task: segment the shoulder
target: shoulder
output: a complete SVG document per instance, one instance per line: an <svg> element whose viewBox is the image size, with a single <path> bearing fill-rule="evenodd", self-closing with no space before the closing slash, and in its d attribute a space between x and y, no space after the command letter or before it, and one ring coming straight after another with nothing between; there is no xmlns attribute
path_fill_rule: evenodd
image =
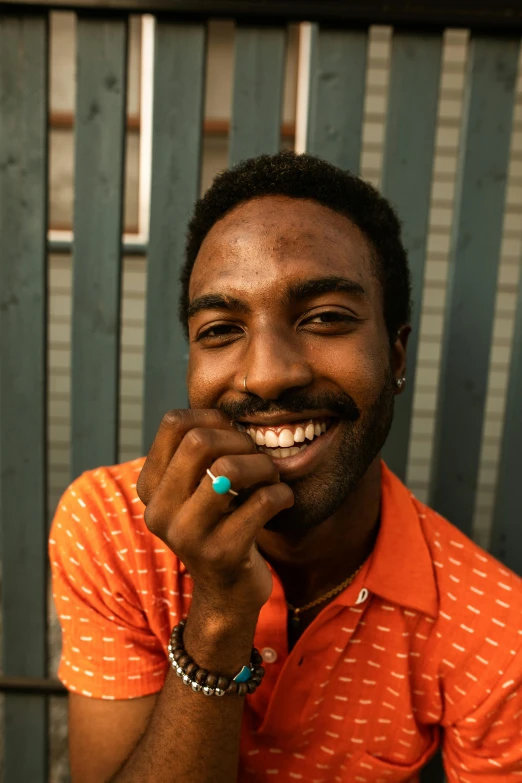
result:
<svg viewBox="0 0 522 783"><path fill-rule="evenodd" d="M108 574L123 572L134 575L133 563L136 554L150 549L151 553L159 547L158 554L162 554L160 543L149 531L144 520L145 507L136 493L136 483L144 463L144 457L133 461L110 466L106 466L85 472L72 482L59 501L52 524L49 541L51 561L54 568L65 561L89 570L93 563L101 562Z"/></svg>
<svg viewBox="0 0 522 783"><path fill-rule="evenodd" d="M520 685L522 673L522 580L433 510L416 501L419 511L419 517L432 558L439 599L438 617L432 627L429 657L445 694L449 720L476 708L488 694L509 695L510 688Z"/></svg>
<svg viewBox="0 0 522 783"><path fill-rule="evenodd" d="M441 515L419 501L415 500L425 539L430 550L439 592L440 607L464 604L476 607L479 614L494 614L511 607L522 612L522 579L475 543Z"/></svg>

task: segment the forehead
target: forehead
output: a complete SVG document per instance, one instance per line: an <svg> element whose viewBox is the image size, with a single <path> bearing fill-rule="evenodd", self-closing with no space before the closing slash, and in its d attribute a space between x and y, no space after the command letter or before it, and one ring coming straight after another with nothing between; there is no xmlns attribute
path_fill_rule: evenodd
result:
<svg viewBox="0 0 522 783"><path fill-rule="evenodd" d="M333 275L346 276L360 283L370 296L377 293L378 283L374 276L369 243L359 229L346 217L312 200L294 199L282 196L270 196L252 200L238 206L212 227L201 246L190 278L189 299L213 291L221 291L231 285L253 289L262 288L268 291L275 283L280 290L287 279Z"/></svg>

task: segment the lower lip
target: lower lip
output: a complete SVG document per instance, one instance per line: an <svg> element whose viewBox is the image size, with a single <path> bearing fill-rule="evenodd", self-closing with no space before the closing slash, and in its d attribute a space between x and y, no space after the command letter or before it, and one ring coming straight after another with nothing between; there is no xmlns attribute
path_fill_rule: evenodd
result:
<svg viewBox="0 0 522 783"><path fill-rule="evenodd" d="M305 475L316 468L324 458L325 454L325 450L329 448L330 442L334 436L338 426L338 421L330 425L329 429L323 434L312 441L304 450L293 456L282 458L271 457L282 477L290 479L298 478Z"/></svg>

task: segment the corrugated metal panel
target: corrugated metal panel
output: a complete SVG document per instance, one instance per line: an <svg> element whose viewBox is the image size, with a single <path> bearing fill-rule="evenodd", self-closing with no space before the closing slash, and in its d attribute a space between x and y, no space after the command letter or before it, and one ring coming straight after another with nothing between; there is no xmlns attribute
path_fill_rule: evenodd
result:
<svg viewBox="0 0 522 783"><path fill-rule="evenodd" d="M426 500L431 472L432 446L439 371L440 345L444 315L450 239L465 71L467 59L467 34L462 31L447 31L444 37L438 117L425 276L425 293L421 320L419 354L413 412L412 436L407 475L408 484L420 499ZM522 77L519 72L514 128L495 319L478 494L474 518L475 536L480 543L487 545L491 520L505 396L515 310L521 248L520 225L522 218ZM50 511L68 481L67 440L69 436L67 407L69 355L70 273L67 257L57 255L51 259L50 289L53 336L50 353L51 437L50 470ZM120 459L130 459L140 454L143 325L144 317L145 263L139 258L127 258L124 262L120 445ZM380 186L388 93L391 29L380 27L370 29L361 165L361 175ZM213 139L204 145L202 182L207 186L213 172L227 164L227 139Z"/></svg>

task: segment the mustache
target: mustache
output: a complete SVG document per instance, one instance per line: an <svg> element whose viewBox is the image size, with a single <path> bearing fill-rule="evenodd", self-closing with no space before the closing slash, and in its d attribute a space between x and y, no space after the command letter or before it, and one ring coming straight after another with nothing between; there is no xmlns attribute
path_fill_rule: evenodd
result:
<svg viewBox="0 0 522 783"><path fill-rule="evenodd" d="M360 418L360 411L354 400L346 393L334 393L326 391L315 393L304 390L286 391L276 400L265 400L253 394L249 394L247 399L239 401L223 401L216 407L233 420L242 418L248 420L258 413L272 414L289 413L301 413L302 411L327 410L345 420L355 422Z"/></svg>

